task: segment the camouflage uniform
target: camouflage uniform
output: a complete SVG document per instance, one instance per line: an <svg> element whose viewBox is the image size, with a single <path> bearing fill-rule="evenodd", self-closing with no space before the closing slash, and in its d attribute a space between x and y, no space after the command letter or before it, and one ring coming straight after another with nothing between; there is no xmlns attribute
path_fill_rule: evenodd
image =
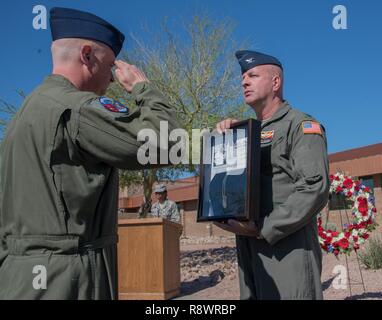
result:
<svg viewBox="0 0 382 320"><path fill-rule="evenodd" d="M160 217L179 223L180 221L180 214L178 209L176 203L170 200L166 199L162 205L162 207L159 202L159 201L153 204L152 207L151 211L151 215L155 217Z"/></svg>

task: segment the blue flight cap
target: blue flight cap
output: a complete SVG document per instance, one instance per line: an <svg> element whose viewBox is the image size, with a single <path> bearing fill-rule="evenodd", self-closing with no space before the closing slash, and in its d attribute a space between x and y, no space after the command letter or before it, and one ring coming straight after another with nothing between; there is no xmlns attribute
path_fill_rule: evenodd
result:
<svg viewBox="0 0 382 320"><path fill-rule="evenodd" d="M250 69L255 67L259 65L265 65L269 64L279 66L282 70L283 68L281 62L276 58L272 56L262 53L254 51L244 50L240 50L235 53L236 57L237 58L241 68L242 74L249 70Z"/></svg>
<svg viewBox="0 0 382 320"><path fill-rule="evenodd" d="M93 14L73 9L55 7L50 10L50 24L52 37L53 41L64 38L78 38L89 39L101 42L109 46L113 51L116 57L118 55L122 47L125 37L118 29L106 21Z"/></svg>

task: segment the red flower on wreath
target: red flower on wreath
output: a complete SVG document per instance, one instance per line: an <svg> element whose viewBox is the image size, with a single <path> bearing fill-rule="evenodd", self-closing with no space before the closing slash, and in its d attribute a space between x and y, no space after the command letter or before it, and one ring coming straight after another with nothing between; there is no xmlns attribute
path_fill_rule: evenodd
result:
<svg viewBox="0 0 382 320"><path fill-rule="evenodd" d="M347 189L351 189L352 185L353 187L353 183L352 179L348 178L346 178L343 183L343 186Z"/></svg>
<svg viewBox="0 0 382 320"><path fill-rule="evenodd" d="M347 249L349 245L349 241L345 238L342 238L339 242L339 246L344 249Z"/></svg>
<svg viewBox="0 0 382 320"><path fill-rule="evenodd" d="M367 216L367 207L363 206L359 208L359 210L362 216L365 217Z"/></svg>
<svg viewBox="0 0 382 320"><path fill-rule="evenodd" d="M340 186L337 186L336 191L338 193L342 192L343 190L344 189Z"/></svg>
<svg viewBox="0 0 382 320"><path fill-rule="evenodd" d="M363 216L367 216L368 208L367 199L365 198L359 198L357 199L358 201L358 210L361 214Z"/></svg>

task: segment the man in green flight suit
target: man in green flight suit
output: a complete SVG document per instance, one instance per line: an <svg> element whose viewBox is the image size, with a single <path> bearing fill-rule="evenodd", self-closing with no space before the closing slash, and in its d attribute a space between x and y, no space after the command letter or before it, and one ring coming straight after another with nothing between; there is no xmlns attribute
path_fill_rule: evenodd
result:
<svg viewBox="0 0 382 320"><path fill-rule="evenodd" d="M53 8L50 13L52 40L53 73L28 96L9 126L1 147L0 220L0 299L117 299L117 231L118 169L134 169L142 167L137 159L137 151L142 144L137 141L137 133L145 127L159 133L160 121L168 121L169 132L178 127L175 111L161 94L149 82L143 73L134 66L121 61L115 61L124 41L124 35L106 21L90 13L64 8ZM117 68L115 74L122 86L131 93L138 107L133 113L120 103L104 96L107 87L113 80L112 68L115 64Z"/></svg>
<svg viewBox="0 0 382 320"><path fill-rule="evenodd" d="M241 67L245 102L253 108L262 124L261 145L260 221L241 222L230 220L226 223L216 223L219 227L236 234L241 299L322 299L321 275L322 261L321 251L318 240L316 215L327 203L329 192L327 145L324 129L317 121L310 116L292 108L283 98L283 69L279 59L256 51L237 51L236 56ZM217 124L217 131L225 131L236 119L227 119Z"/></svg>

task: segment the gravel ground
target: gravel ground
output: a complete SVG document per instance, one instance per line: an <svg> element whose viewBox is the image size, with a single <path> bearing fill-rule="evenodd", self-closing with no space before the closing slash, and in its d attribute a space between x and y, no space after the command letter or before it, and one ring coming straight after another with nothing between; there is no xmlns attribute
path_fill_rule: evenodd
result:
<svg viewBox="0 0 382 320"><path fill-rule="evenodd" d="M229 238L205 238L181 239L181 296L177 299L201 299L234 300L239 299L239 286L237 272L237 263L235 241L233 237ZM356 254L352 254L347 260L348 260L350 282L347 280L346 267L346 259L343 254L337 259L334 255L323 253L323 260L322 283L324 294L324 299L328 300L369 299L382 299L382 269L378 270L368 270L360 264L359 270ZM345 272L343 277L344 281L350 283L350 285L340 281L339 272ZM373 233L373 236L381 235L382 229L380 228ZM361 269L364 285L362 285L360 269Z"/></svg>

